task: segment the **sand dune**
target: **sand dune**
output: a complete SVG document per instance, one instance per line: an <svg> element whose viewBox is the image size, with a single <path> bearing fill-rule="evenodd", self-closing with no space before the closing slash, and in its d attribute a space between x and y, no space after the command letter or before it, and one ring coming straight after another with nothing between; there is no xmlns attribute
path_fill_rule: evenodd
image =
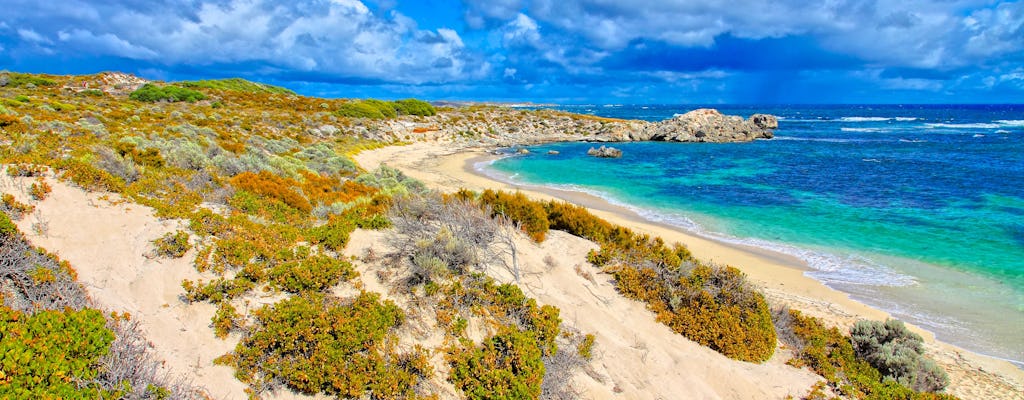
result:
<svg viewBox="0 0 1024 400"><path fill-rule="evenodd" d="M71 262L93 299L106 310L127 311L137 320L168 372L182 375L205 387L215 399L243 399L245 385L234 378L232 368L212 365L212 360L232 349L239 338L216 339L209 324L215 308L210 304L184 304L181 280L202 278L191 265L192 253L180 259L150 258L151 240L181 227L181 221L160 220L146 207L119 201L116 196L86 192L49 178L54 193L37 205L35 213L17 222L30 241ZM590 373L577 375L576 382L588 398L685 398L760 399L802 395L817 378L812 373L783 365L787 355L782 351L763 365L732 361L659 325L642 304L619 296L607 276L595 273L591 281L575 271L577 264L586 269L584 254L595 244L560 232L551 232L548 240L539 245L522 239L519 244L525 272L520 283L525 291L543 303L558 306L565 323L597 336L597 346ZM883 312L865 306L806 277L796 260L718 243L645 222L600 200L569 193L545 193L513 187L473 174L465 166L485 154L478 152L457 152L440 144L418 144L363 152L357 159L368 170L384 162L438 189L519 189L536 198L562 197L587 206L610 221L688 245L699 257L740 267L762 286L772 303L788 304L843 327L858 318L885 318ZM929 353L951 373L950 392L966 399L1001 399L1024 398L1024 373L1005 362L980 356L926 337ZM379 243L381 232L356 231L347 254L360 254L362 248ZM0 189L24 199L25 182L4 176ZM363 273L368 290L384 290L372 282L372 274ZM549 269L543 260L549 255L557 261ZM253 298L250 308L271 300ZM279 392L277 398L303 397ZM498 278L508 281L512 277L497 271Z"/></svg>

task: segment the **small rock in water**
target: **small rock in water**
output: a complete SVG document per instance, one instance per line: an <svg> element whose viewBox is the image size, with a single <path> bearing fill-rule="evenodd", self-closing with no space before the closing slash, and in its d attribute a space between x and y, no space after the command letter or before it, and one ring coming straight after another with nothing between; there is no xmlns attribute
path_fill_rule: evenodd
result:
<svg viewBox="0 0 1024 400"><path fill-rule="evenodd" d="M550 150L546 153L549 155L556 155L560 154L560 152L555 150Z"/></svg>
<svg viewBox="0 0 1024 400"><path fill-rule="evenodd" d="M517 151L520 154L528 154L531 152L528 149L522 148Z"/></svg>
<svg viewBox="0 0 1024 400"><path fill-rule="evenodd" d="M622 151L618 149L611 147L607 147L603 145L599 148L595 148L591 147L587 152L588 155L601 158L620 158L622 155Z"/></svg>

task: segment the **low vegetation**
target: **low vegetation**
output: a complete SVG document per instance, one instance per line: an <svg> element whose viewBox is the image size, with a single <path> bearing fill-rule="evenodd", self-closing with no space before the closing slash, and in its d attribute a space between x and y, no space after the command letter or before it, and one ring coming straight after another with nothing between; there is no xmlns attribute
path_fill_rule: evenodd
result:
<svg viewBox="0 0 1024 400"><path fill-rule="evenodd" d="M335 111L335 115L343 117L356 118L367 118L374 119L393 118L400 115L425 116L431 116L436 115L436 109L428 103L420 100L410 99L389 102L385 101L369 99L371 100L359 100L347 102L343 104Z"/></svg>
<svg viewBox="0 0 1024 400"><path fill-rule="evenodd" d="M246 80L239 78L228 78L226 79L210 80L188 81L177 82L176 84L186 88L196 89L200 88L240 92L253 93L265 93L276 94L295 95L294 92L286 88Z"/></svg>
<svg viewBox="0 0 1024 400"><path fill-rule="evenodd" d="M156 102L160 101L175 102L181 101L188 102L194 102L199 100L203 100L207 97L200 92L189 89L171 85L161 87L153 84L146 84L130 94L130 99L143 102Z"/></svg>
<svg viewBox="0 0 1024 400"><path fill-rule="evenodd" d="M155 254L162 257L175 258L181 258L191 247L188 233L179 230L173 233L168 233L161 237L153 241Z"/></svg>
<svg viewBox="0 0 1024 400"><path fill-rule="evenodd" d="M776 311L775 322L786 345L794 350L795 356L789 363L795 366L807 366L826 379L826 387L817 387L809 398L827 398L825 389L843 398L866 399L956 399L952 396L935 392L943 389L949 381L944 372L934 367L934 363L920 355L921 341L920 337L906 330L902 323L892 320L884 322L872 321L860 321L852 329L849 337L836 328L828 328L815 318L805 316L796 310L781 309Z"/></svg>
<svg viewBox="0 0 1024 400"><path fill-rule="evenodd" d="M114 398L137 399L168 398L203 398L203 393L196 388L158 373L160 362L153 359L137 326L127 314L105 313L94 307L81 286L75 280L77 275L70 264L38 248L32 248L5 214L0 213L0 340L0 398Z"/></svg>
<svg viewBox="0 0 1024 400"><path fill-rule="evenodd" d="M260 309L254 313L255 325L250 333L239 343L234 352L221 358L219 362L235 366L237 378L251 385L253 395L258 395L280 384L303 394L319 394L348 398L371 396L375 398L419 398L415 390L418 380L432 373L425 351L419 347L405 353L393 347L396 340L393 331L404 319L402 311L390 301L380 301L378 294L363 293L351 300L338 299L323 294L310 292Z"/></svg>

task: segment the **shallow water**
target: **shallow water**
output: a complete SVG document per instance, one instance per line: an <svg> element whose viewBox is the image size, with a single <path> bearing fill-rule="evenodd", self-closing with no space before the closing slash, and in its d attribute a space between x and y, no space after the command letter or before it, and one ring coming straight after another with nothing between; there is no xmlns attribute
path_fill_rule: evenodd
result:
<svg viewBox="0 0 1024 400"><path fill-rule="evenodd" d="M815 107L746 107L720 108L724 113L744 115L765 111L782 117L775 139L738 144L631 143L615 144L625 152L621 159L600 159L586 156L587 143L563 143L534 147L529 155L496 160L489 168L515 181L585 191L634 208L648 219L669 223L718 239L768 248L799 257L811 266L810 276L934 332L941 339L982 353L1021 362L1024 356L1024 268L1024 106L823 106ZM567 110L605 116L657 120L691 109L677 106L568 106ZM547 150L559 150L559 155L547 155Z"/></svg>

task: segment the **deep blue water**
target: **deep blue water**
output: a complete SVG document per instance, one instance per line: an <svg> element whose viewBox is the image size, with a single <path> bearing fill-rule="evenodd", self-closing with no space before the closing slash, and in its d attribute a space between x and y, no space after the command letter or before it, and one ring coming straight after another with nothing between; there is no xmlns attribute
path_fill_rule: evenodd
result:
<svg viewBox="0 0 1024 400"><path fill-rule="evenodd" d="M1022 362L1024 356L1024 269L1024 105L974 106L716 106L722 113L746 116L760 111L781 117L775 139L733 144L636 143L614 144L625 152L621 159L599 159L584 155L591 143L566 143L538 146L528 155L501 159L488 168L518 182L583 190L631 207L647 217L720 239L773 249L800 257L812 267L811 276L935 332L941 338L987 354ZM566 111L621 118L660 120L696 108L691 106L614 106L559 106ZM553 148L559 155L545 154Z"/></svg>

